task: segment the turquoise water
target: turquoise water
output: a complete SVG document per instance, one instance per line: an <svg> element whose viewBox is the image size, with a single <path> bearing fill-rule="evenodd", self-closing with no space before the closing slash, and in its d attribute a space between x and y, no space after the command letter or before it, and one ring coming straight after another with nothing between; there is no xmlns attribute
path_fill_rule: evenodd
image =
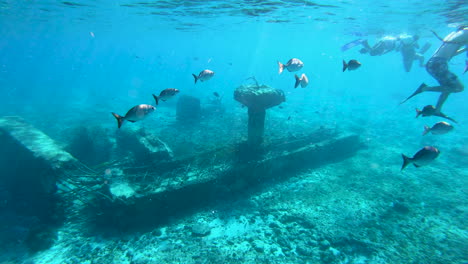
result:
<svg viewBox="0 0 468 264"><path fill-rule="evenodd" d="M415 117L414 109L436 104L439 93L424 93L399 106L420 84L437 85L437 81L415 61L410 72L404 70L401 53L395 51L379 56L360 54L361 45L341 52L342 45L358 39L367 39L371 47L382 36L407 34L420 35L419 45L432 44L424 56L426 62L441 44L431 31L443 37L468 21L468 4L464 1L141 1L4 1L0 2L0 118L0 136L6 142L2 151L0 197L2 231L0 263L467 263L466 195L468 155L466 92L451 94L442 111L458 121L453 131L443 135L421 135L425 128L445 119L437 117ZM257 156L258 147L238 152L236 147L247 139L248 109L233 98L236 87L254 85L253 77L261 84L283 91L286 101L266 111L264 142ZM178 95L156 106L156 111L141 122L125 122L120 130L111 112L123 115L136 104L156 105L153 96L167 88L179 88ZM328 149L297 162L298 157L280 153L291 153L312 143L301 140L318 130L315 140L324 142L349 135L358 136L360 144ZM49 154L67 152L79 160L78 168L43 169L57 157L34 164L41 142ZM420 168L409 166L401 172L402 153L411 157L424 146L436 146L442 154L433 162ZM199 100L199 106L188 110L199 118L179 118L178 107L185 95ZM449 68L466 85L465 55L460 55L449 61ZM52 175L57 190L36 194L35 178ZM305 65L300 71L278 73L278 61L285 63L292 58L299 58ZM194 84L193 75L205 69L214 70L213 79ZM363 65L354 71L342 71L342 60L357 59ZM309 83L305 88L294 88L294 74L308 75ZM18 126L25 128L20 137L8 137ZM46 135L27 145L36 130ZM161 153L147 150L149 145L164 149ZM231 163L232 154L238 163ZM273 157L273 162L261 163Z"/></svg>

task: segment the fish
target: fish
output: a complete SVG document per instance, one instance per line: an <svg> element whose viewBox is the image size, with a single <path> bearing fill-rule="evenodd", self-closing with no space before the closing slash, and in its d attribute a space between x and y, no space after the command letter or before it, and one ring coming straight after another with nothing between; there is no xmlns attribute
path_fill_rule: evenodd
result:
<svg viewBox="0 0 468 264"><path fill-rule="evenodd" d="M434 106L432 105L427 105L421 110L420 110L416 108L416 118L418 118L421 114L423 117L430 116L438 116L452 121L453 122L458 123L457 121L450 117L449 117L441 112L438 112Z"/></svg>
<svg viewBox="0 0 468 264"><path fill-rule="evenodd" d="M466 60L465 63L466 63L465 68L463 74L465 74L468 70L468 60Z"/></svg>
<svg viewBox="0 0 468 264"><path fill-rule="evenodd" d="M412 158L408 157L403 154L402 153L403 163L401 170L403 170L407 165L412 164L416 167L427 165L430 163L439 156L440 152L438 149L432 146L425 146L425 147L418 151Z"/></svg>
<svg viewBox="0 0 468 264"><path fill-rule="evenodd" d="M295 77L296 80L294 88L297 88L300 84L302 88L304 88L308 85L309 81L306 75L304 74L302 74L301 77L298 77L296 74Z"/></svg>
<svg viewBox="0 0 468 264"><path fill-rule="evenodd" d="M157 96L154 94L153 93L153 97L155 100L157 105L159 104L159 100L166 101L171 98L178 94L179 92L179 90L174 88L168 88L161 91L159 96Z"/></svg>
<svg viewBox="0 0 468 264"><path fill-rule="evenodd" d="M192 74L195 80L195 85L199 79L201 82L206 81L210 79L214 76L214 72L210 70L206 69L202 71L201 71L198 76L194 74Z"/></svg>
<svg viewBox="0 0 468 264"><path fill-rule="evenodd" d="M155 111L156 108L154 106L145 104L141 104L131 108L125 115L126 116L121 116L113 112L111 114L117 119L118 125L119 129L122 125L124 121L135 122L140 121L144 119L150 114Z"/></svg>
<svg viewBox="0 0 468 264"><path fill-rule="evenodd" d="M454 127L450 124L442 121L435 124L431 127L428 126L424 126L424 131L422 135L425 135L430 132L435 135L438 135L445 134L451 131Z"/></svg>
<svg viewBox="0 0 468 264"><path fill-rule="evenodd" d="M219 98L220 96L217 92L213 92L213 94L214 96Z"/></svg>
<svg viewBox="0 0 468 264"><path fill-rule="evenodd" d="M347 70L345 69L348 69L348 71L353 70L355 70L361 66L361 63L359 61L352 59L353 60L349 60L347 64L345 60L343 60L343 72Z"/></svg>
<svg viewBox="0 0 468 264"><path fill-rule="evenodd" d="M300 60L296 58L291 58L286 64L282 64L282 63L278 61L279 70L279 74L281 74L285 68L290 72L294 72L300 70L304 65L304 63Z"/></svg>

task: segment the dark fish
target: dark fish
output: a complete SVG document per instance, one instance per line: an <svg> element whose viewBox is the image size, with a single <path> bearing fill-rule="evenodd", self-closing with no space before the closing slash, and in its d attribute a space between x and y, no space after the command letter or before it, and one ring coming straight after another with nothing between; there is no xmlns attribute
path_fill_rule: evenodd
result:
<svg viewBox="0 0 468 264"><path fill-rule="evenodd" d="M213 94L214 96L219 98L220 96L217 92L213 92Z"/></svg>
<svg viewBox="0 0 468 264"><path fill-rule="evenodd" d="M450 124L446 122L438 122L432 126L432 128L428 126L424 126L424 130L423 135L425 135L430 132L433 134L438 135L445 134L451 131L454 127Z"/></svg>
<svg viewBox="0 0 468 264"><path fill-rule="evenodd" d="M287 120L290 120L291 118L291 116L289 116Z"/></svg>
<svg viewBox="0 0 468 264"><path fill-rule="evenodd" d="M465 69L463 73L464 75L468 70L468 60L465 61L466 64Z"/></svg>
<svg viewBox="0 0 468 264"><path fill-rule="evenodd" d="M286 64L282 64L282 63L278 61L279 70L279 74L281 74L285 68L290 72L292 72L300 70L304 65L304 63L300 60L296 58L291 58Z"/></svg>
<svg viewBox="0 0 468 264"><path fill-rule="evenodd" d="M422 110L416 109L416 118L420 116L421 114L423 117L430 116L437 116L445 118L452 121L456 123L458 123L457 121L440 112L439 113L433 105L426 105Z"/></svg>
<svg viewBox="0 0 468 264"><path fill-rule="evenodd" d="M178 94L179 92L179 90L174 88L168 88L161 91L159 96L156 96L154 93L153 96L156 102L156 106L157 104L158 106L159 100L166 101L171 98Z"/></svg>
<svg viewBox="0 0 468 264"><path fill-rule="evenodd" d="M214 76L214 72L210 70L206 69L206 70L201 71L198 76L194 74L192 74L195 80L195 84L199 80L203 82L204 81L206 81L210 79Z"/></svg>
<svg viewBox="0 0 468 264"><path fill-rule="evenodd" d="M343 72L347 70L345 69L348 69L348 71L353 70L355 70L361 66L361 63L358 61L353 59L351 60L347 63L343 59Z"/></svg>
<svg viewBox="0 0 468 264"><path fill-rule="evenodd" d="M302 88L304 88L308 85L309 81L306 75L304 74L302 74L301 77L300 77L296 75L295 76L296 81L295 84L294 88L297 88L300 84Z"/></svg>
<svg viewBox="0 0 468 264"><path fill-rule="evenodd" d="M155 108L156 107L149 105L145 104L141 104L136 106L135 106L128 111L125 116L121 116L113 112L112 111L112 115L117 119L118 125L119 129L122 125L124 121L136 122L142 120L147 117L150 113L154 112Z"/></svg>
<svg viewBox="0 0 468 264"><path fill-rule="evenodd" d="M418 167L423 166L428 164L438 157L440 153L440 151L436 148L432 146L426 146L420 150L411 158L408 157L403 154L402 153L403 163L401 170L402 170L408 165L412 163L415 167Z"/></svg>
<svg viewBox="0 0 468 264"><path fill-rule="evenodd" d="M279 107L278 105L278 108L283 109L284 107L280 105Z"/></svg>

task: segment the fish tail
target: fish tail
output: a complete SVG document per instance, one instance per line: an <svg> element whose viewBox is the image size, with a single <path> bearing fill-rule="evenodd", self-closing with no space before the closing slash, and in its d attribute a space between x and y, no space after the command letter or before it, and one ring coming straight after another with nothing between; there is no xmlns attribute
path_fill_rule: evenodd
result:
<svg viewBox="0 0 468 264"><path fill-rule="evenodd" d="M282 63L278 61L279 71L278 73L281 74L283 72L284 68L284 64L282 64Z"/></svg>
<svg viewBox="0 0 468 264"><path fill-rule="evenodd" d="M344 59L343 62L343 72L347 69L348 65Z"/></svg>
<svg viewBox="0 0 468 264"><path fill-rule="evenodd" d="M118 124L118 128L120 128L122 125L124 121L124 118L121 116L113 112L112 111L112 115L117 119Z"/></svg>
<svg viewBox="0 0 468 264"><path fill-rule="evenodd" d="M156 104L157 106L159 102L158 96L157 96L153 94L152 94L155 100Z"/></svg>
<svg viewBox="0 0 468 264"><path fill-rule="evenodd" d="M430 127L428 126L424 126L424 131L422 135L425 135L430 132Z"/></svg>
<svg viewBox="0 0 468 264"><path fill-rule="evenodd" d="M411 163L411 158L408 157L403 154L402 153L403 162L403 166L402 164L401 170L402 170L406 167Z"/></svg>
<svg viewBox="0 0 468 264"><path fill-rule="evenodd" d="M416 118L418 118L422 113L422 111L416 108Z"/></svg>
<svg viewBox="0 0 468 264"><path fill-rule="evenodd" d="M294 88L296 88L300 85L301 81L301 78L298 77L300 76L295 75L295 81L296 79Z"/></svg>
<svg viewBox="0 0 468 264"><path fill-rule="evenodd" d="M198 79L197 75L193 74L192 75L194 78L194 83L196 84L198 80Z"/></svg>

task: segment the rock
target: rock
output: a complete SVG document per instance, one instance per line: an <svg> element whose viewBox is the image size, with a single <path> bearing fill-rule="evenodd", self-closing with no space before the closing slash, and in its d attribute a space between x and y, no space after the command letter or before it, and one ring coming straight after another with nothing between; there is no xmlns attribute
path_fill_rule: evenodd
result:
<svg viewBox="0 0 468 264"><path fill-rule="evenodd" d="M296 247L296 251L299 255L309 257L314 255L314 250L308 246L304 243L299 243Z"/></svg>
<svg viewBox="0 0 468 264"><path fill-rule="evenodd" d="M116 182L118 183L113 183L110 187L110 193L115 197L121 198L125 198L127 199L135 195L135 191L128 183L122 182Z"/></svg>
<svg viewBox="0 0 468 264"><path fill-rule="evenodd" d="M124 155L129 153L133 154L135 163L139 164L143 164L154 163L160 161L165 161L173 159L173 153L171 149L162 141L156 136L145 132L144 130L134 131L123 130L118 132L117 139L116 137L119 151Z"/></svg>
<svg viewBox="0 0 468 264"><path fill-rule="evenodd" d="M192 235L198 237L203 237L208 235L211 233L211 229L208 224L204 223L198 223L192 226Z"/></svg>
<svg viewBox="0 0 468 264"><path fill-rule="evenodd" d="M320 248L323 249L328 249L330 246L331 245L329 241L325 239L321 241L320 242Z"/></svg>
<svg viewBox="0 0 468 264"><path fill-rule="evenodd" d="M283 251L284 252L292 249L291 245L288 239L287 240L284 236L280 236L280 238L279 236L277 240L278 246L279 244Z"/></svg>
<svg viewBox="0 0 468 264"><path fill-rule="evenodd" d="M259 240L254 240L253 244L252 242L252 247L259 253L264 253L265 249L265 246L263 241Z"/></svg>

